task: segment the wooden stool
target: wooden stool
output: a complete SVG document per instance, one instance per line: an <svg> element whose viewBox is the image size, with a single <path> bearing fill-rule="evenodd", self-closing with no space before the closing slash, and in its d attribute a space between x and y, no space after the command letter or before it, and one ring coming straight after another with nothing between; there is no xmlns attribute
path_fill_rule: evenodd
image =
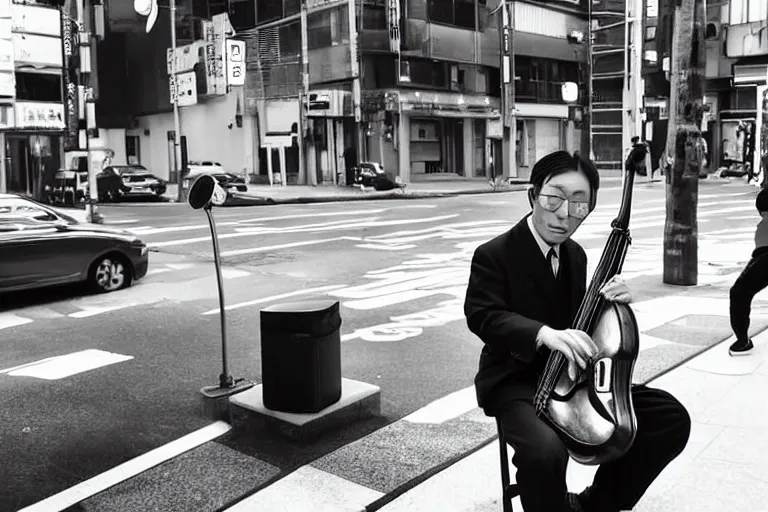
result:
<svg viewBox="0 0 768 512"><path fill-rule="evenodd" d="M496 422L498 435L500 454L501 472L502 488L503 492L502 496L503 512L513 512L513 507L512 500L519 495L518 484L510 484L510 476L509 467L510 461L508 457L507 447L500 421L496 417Z"/></svg>

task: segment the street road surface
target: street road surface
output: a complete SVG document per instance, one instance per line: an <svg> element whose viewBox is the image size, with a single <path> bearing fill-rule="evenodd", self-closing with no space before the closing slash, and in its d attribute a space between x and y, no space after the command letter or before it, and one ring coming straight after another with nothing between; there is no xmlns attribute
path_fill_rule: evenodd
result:
<svg viewBox="0 0 768 512"><path fill-rule="evenodd" d="M17 510L211 423L199 410L199 388L217 383L221 367L218 307L210 237L204 214L177 203L102 207L107 223L138 233L152 248L149 275L129 289L107 295L87 296L73 288L12 295L1 299L0 320L0 397L0 461L0 510ZM324 296L342 301L343 376L381 386L383 416L300 449L277 439L252 439L234 444L280 467L295 467L402 417L443 396L472 385L481 344L465 327L462 306L473 248L512 226L529 208L523 191L425 200L398 200L215 209L224 266L232 376L260 381L259 309L279 301ZM737 271L749 257L754 226L759 220L753 206L756 189L740 184L705 183L699 195L700 283L721 281L726 273ZM633 241L624 270L637 300L644 300L643 279L660 279L664 217L664 184L637 184L631 225ZM592 269L597 262L621 200L618 181L601 188L597 209L574 236L586 248Z"/></svg>

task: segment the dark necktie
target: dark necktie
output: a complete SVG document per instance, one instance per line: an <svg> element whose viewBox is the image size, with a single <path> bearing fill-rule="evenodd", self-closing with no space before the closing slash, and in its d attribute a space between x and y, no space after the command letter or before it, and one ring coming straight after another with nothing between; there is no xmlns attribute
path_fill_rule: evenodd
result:
<svg viewBox="0 0 768 512"><path fill-rule="evenodd" d="M559 268L559 264L558 257L553 246L549 251L547 255L547 260L551 267L554 276L557 277Z"/></svg>

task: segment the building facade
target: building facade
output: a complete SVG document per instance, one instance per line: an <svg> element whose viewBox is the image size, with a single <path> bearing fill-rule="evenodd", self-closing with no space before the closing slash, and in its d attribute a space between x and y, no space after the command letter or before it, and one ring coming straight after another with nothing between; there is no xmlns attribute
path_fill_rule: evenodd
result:
<svg viewBox="0 0 768 512"><path fill-rule="evenodd" d="M455 0L436 2L424 0L404 0L399 2L364 1L362 5L360 42L364 141L364 157L394 169L406 182L449 177L486 179L492 176L527 178L536 159L556 149L576 150L581 147L581 129L574 108L563 101L560 88L564 82L581 82L586 60L585 46L571 43L568 36L575 31L586 33L586 13L576 2L506 2L510 18L509 32L514 88L508 108L514 108L512 158L498 158L504 152L501 104L501 43L498 2ZM501 169L493 167L498 160L507 162Z"/></svg>
<svg viewBox="0 0 768 512"><path fill-rule="evenodd" d="M725 167L742 167L747 164L755 171L765 167L761 154L768 154L768 144L760 141L768 139L768 127L764 127L761 113L765 92L768 88L768 3L756 0L714 0L707 2L707 16L705 32L706 57L705 72L706 81L704 102L707 109L702 126L702 132L707 144L708 152L707 159L710 172ZM645 108L646 120L645 136L651 141L652 155L659 155L665 148L668 118L669 78L669 51L673 19L670 0L648 0L648 13L645 40L646 48L644 62L646 86Z"/></svg>
<svg viewBox="0 0 768 512"><path fill-rule="evenodd" d="M65 126L65 116L62 81L63 73L62 17L61 2L50 0L20 1L0 0L0 154L0 191L18 193L41 199L45 185L50 184L61 165L63 156L62 138Z"/></svg>
<svg viewBox="0 0 768 512"><path fill-rule="evenodd" d="M578 0L510 2L514 72L514 144L503 149L501 115L501 46L497 0L228 0L178 0L176 24L178 48L177 69L195 84L195 94L180 103L181 135L189 159L219 162L228 171L247 175L251 183L346 184L352 181L352 166L361 161L379 162L391 176L407 181L451 178L526 177L536 159L556 148L580 149L582 105L567 105L560 96L562 82L584 82L587 45L569 43L569 33L586 31L587 13ZM169 86L170 17L161 0L156 25L146 34L144 19L134 12L130 2L106 1L104 39L98 43L99 94L96 109L97 134L90 147L114 150L114 163L140 163L161 177L174 178L173 125ZM227 87L223 81L222 40L229 37L246 42L246 71L245 87ZM513 152L516 165L496 156L505 151ZM501 168L493 168L500 160L508 162Z"/></svg>
<svg viewBox="0 0 768 512"><path fill-rule="evenodd" d="M141 164L161 178L176 180L173 170L182 168L182 162L176 162L173 141L175 137L171 98L170 26L171 20L167 2L160 1L157 20L149 33L145 30L146 20L133 10L133 3L113 0L105 4L105 36L98 44L99 95L95 113L99 136L90 140L91 148L113 150L113 164ZM258 133L254 132L256 119L248 114L242 87L228 87L225 78L225 38L232 33L225 6L206 1L178 0L176 19L177 46L176 69L179 79L180 142L189 161L208 161L220 163L227 171L239 174L250 174L256 167Z"/></svg>

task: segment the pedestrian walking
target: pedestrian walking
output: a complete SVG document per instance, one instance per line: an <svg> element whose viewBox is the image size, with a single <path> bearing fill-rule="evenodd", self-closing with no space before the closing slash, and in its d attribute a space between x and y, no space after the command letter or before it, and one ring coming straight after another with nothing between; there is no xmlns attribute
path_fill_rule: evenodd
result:
<svg viewBox="0 0 768 512"><path fill-rule="evenodd" d="M764 189L758 193L755 205L761 219L756 228L755 235L755 248L749 261L730 289L730 323L737 340L729 347L729 355L734 356L749 354L753 348L753 342L748 333L750 321L751 305L754 296L768 286L768 190Z"/></svg>

